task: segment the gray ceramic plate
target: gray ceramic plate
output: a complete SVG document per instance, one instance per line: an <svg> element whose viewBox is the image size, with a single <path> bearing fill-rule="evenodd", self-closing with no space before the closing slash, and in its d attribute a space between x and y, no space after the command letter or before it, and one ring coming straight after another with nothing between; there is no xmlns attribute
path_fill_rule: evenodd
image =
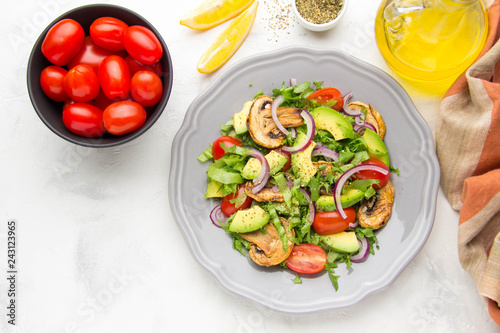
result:
<svg viewBox="0 0 500 333"><path fill-rule="evenodd" d="M318 50L294 47L255 56L247 59L231 67L192 103L187 112L183 123L173 141L169 186L169 202L174 217L187 243L196 259L213 274L225 288L276 310L293 313L308 312L348 306L358 302L368 295L390 285L423 246L432 228L435 212L437 191L439 182L439 169L430 130L401 86L386 73L349 55L331 50ZM232 239L222 230L213 226L209 218L210 211L216 205L216 201L204 199L208 163L201 163L195 158L220 135L219 126L224 123L261 89L267 94L272 94L272 89L279 87L291 78L296 78L299 83L305 81L324 81L324 86L336 86L342 93L353 92L353 99L369 103L383 115L387 129L385 141L391 157L391 164L400 169L400 176L393 175L391 179L395 187L396 197L392 216L387 226L377 232L380 249L363 263L355 264L348 271L343 264L335 271L340 275L339 290L335 292L327 274L319 273L310 277L302 276L303 284L297 285L291 281L295 276L292 272L274 268L261 268L232 248Z"/></svg>

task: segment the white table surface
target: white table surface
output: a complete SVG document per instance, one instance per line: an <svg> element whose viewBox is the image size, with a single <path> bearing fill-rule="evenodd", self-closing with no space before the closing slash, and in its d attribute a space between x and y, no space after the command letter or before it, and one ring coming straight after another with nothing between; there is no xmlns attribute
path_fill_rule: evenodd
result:
<svg viewBox="0 0 500 333"><path fill-rule="evenodd" d="M199 57L227 24L200 33L179 25L180 17L199 4L199 0L171 1L141 1L121 0L114 3L134 10L152 22L168 44L174 66L174 84L168 105L153 128L135 141L115 148L93 149L76 146L61 139L44 126L31 106L26 87L26 65L33 43L48 23L64 12L89 2L69 0L4 1L0 15L1 65L0 78L0 251L0 332L162 332L185 331L224 332L310 332L330 330L334 332L498 332L499 328L490 318L472 280L460 266L457 251L458 214L454 212L440 190L437 197L437 212L434 227L426 244L415 258L391 285L351 307L300 315L290 315L271 310L227 291L191 255L170 212L167 190L172 140L182 121L189 105L224 69L213 75L200 75L195 68ZM261 0L256 21L248 38L226 66L258 53L292 45L339 49L380 68L392 75L379 53L374 40L374 20L379 0L350 0L343 22L330 32L314 33L302 29L286 11L284 24L269 23L269 15L278 14L275 0ZM8 288L7 277L7 222L17 221L17 247L16 326L7 323ZM396 78L405 88L434 134L441 96L423 94Z"/></svg>

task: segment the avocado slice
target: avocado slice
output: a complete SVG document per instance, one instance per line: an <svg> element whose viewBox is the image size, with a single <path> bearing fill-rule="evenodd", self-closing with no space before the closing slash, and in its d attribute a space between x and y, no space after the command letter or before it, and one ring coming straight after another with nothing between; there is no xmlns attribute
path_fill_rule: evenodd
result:
<svg viewBox="0 0 500 333"><path fill-rule="evenodd" d="M389 168L389 155L385 144L380 136L374 131L369 129L365 129L365 131L362 137L364 140L367 146L369 156L377 159L385 163Z"/></svg>
<svg viewBox="0 0 500 333"><path fill-rule="evenodd" d="M241 233L245 233L254 231L260 229L268 223L270 219L270 214L262 209L260 206L256 205L252 207L244 210L237 211L229 227L229 231L234 232Z"/></svg>
<svg viewBox="0 0 500 333"><path fill-rule="evenodd" d="M314 119L317 130L318 129L326 130L332 134L335 140L341 140L347 138L354 139L355 133L351 124L345 117L337 111L326 107L316 107L311 113Z"/></svg>
<svg viewBox="0 0 500 333"><path fill-rule="evenodd" d="M247 132L248 131L247 124L247 118L253 101L248 101L246 102L245 102L241 111L235 114L234 113L233 119L234 123L233 126L237 135L242 134Z"/></svg>
<svg viewBox="0 0 500 333"><path fill-rule="evenodd" d="M349 207L359 202L364 198L364 192L354 188L348 189L346 193L342 194L340 198L342 207L345 208ZM316 208L320 211L336 211L335 201L334 203L334 197L329 195L321 195L316 202Z"/></svg>
<svg viewBox="0 0 500 333"><path fill-rule="evenodd" d="M222 183L218 182L214 180L210 180L207 185L207 189L204 197L207 198L219 198L225 196L223 192L221 191Z"/></svg>
<svg viewBox="0 0 500 333"><path fill-rule="evenodd" d="M321 235L320 240L335 251L349 253L355 253L359 251L360 247L359 243L356 236L355 232L349 231L343 231L338 233L327 235Z"/></svg>
<svg viewBox="0 0 500 333"><path fill-rule="evenodd" d="M291 159L292 169L296 176L296 177L301 179L301 183L304 187L317 172L317 167L312 163L311 154L316 144L313 140L306 149L300 152L291 154ZM294 146L298 146L307 139L307 135L299 131Z"/></svg>
<svg viewBox="0 0 500 333"><path fill-rule="evenodd" d="M287 158L282 154L278 153L275 151L270 151L265 157L268 162L270 169L270 174L271 176L275 174L280 171L287 162ZM258 159L254 158L250 158L241 172L242 177L246 179L253 179L258 176L261 170L262 165Z"/></svg>

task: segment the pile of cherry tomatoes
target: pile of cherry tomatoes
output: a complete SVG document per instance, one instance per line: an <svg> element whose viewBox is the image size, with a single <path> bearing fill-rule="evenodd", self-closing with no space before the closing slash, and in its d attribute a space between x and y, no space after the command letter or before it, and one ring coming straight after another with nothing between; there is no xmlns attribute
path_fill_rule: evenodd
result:
<svg viewBox="0 0 500 333"><path fill-rule="evenodd" d="M163 86L162 82L163 68L159 61L163 54L163 49L156 35L148 28L136 25L130 26L118 19L111 17L102 17L95 20L90 27L90 36L85 36L84 30L79 23L71 19L64 19L56 23L47 33L42 45L42 53L53 65L44 68L40 77L40 83L43 91L51 99L57 102L64 102L62 117L64 125L73 133L86 137L99 137L107 132L114 135L121 135L135 131L144 124L147 114L146 109L157 104L163 95Z"/></svg>

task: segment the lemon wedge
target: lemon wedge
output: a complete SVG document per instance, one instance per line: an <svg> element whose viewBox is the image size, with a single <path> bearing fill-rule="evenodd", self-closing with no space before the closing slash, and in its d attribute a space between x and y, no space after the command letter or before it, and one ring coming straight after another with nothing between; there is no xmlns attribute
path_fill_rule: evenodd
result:
<svg viewBox="0 0 500 333"><path fill-rule="evenodd" d="M200 73L211 73L223 66L238 49L246 38L252 27L257 13L258 1L256 1L246 10L235 19L231 23L217 38L212 44L207 51L203 54L198 63L197 68Z"/></svg>
<svg viewBox="0 0 500 333"><path fill-rule="evenodd" d="M250 6L255 0L207 0L195 9L189 12L186 16L181 19L180 24L196 30L202 30L211 28L237 16Z"/></svg>

